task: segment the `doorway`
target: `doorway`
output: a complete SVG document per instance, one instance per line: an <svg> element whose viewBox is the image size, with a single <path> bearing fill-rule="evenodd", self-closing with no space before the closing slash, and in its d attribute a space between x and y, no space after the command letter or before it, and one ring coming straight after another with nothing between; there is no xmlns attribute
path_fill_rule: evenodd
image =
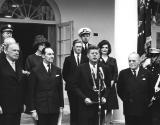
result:
<svg viewBox="0 0 160 125"><path fill-rule="evenodd" d="M35 53L35 51L33 47L34 40L35 36L41 34L45 36L45 38L48 38L48 26L43 24L38 24L22 23L10 23L13 27L14 28L13 31L13 36L19 44L21 49L23 62L23 66L25 65L26 57L27 59L28 55Z"/></svg>

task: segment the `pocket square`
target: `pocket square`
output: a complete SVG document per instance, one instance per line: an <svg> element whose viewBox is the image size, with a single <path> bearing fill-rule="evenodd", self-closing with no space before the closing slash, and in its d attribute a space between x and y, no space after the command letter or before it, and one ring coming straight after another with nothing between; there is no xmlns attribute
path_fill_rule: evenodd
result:
<svg viewBox="0 0 160 125"><path fill-rule="evenodd" d="M61 75L56 75L56 77L59 77Z"/></svg>

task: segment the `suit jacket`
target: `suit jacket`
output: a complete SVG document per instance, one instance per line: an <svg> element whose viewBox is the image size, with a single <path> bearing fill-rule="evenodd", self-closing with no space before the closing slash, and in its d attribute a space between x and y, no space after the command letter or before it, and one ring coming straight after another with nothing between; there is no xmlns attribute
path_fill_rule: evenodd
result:
<svg viewBox="0 0 160 125"><path fill-rule="evenodd" d="M35 68L34 68L29 77L29 83L30 101L30 105L29 103L30 111L35 110L39 113L45 114L52 113L57 113L59 112L59 108L64 106L63 93L63 87L61 71L59 68L53 65L51 67L51 74L48 73L44 66L42 62L41 63L41 64Z"/></svg>
<svg viewBox="0 0 160 125"><path fill-rule="evenodd" d="M16 73L13 69L5 57L2 57L0 61L0 106L2 107L3 113L11 113L9 114L16 113L21 113L23 110L24 99L25 85L24 77L25 77L22 73L22 69L18 63L17 61L16 64Z"/></svg>
<svg viewBox="0 0 160 125"><path fill-rule="evenodd" d="M85 99L86 98L90 98L92 101L97 102L98 98L98 96L97 92L93 91L93 81L92 79L91 72L90 68L89 63L85 63L80 65L79 65L77 69L76 74L74 78L73 86L74 92L78 95L79 99L79 103L80 111L86 112L83 114L89 115L90 113L90 116L95 109L94 106L94 104L89 106L87 106L84 101ZM109 72L108 71L108 70L103 67L102 66L105 76L105 80L104 80L106 84L107 88L101 93L101 97L102 96L106 98L108 97L108 95L110 87L110 81L111 81ZM99 79L99 75L97 76L98 78L96 79ZM96 109L99 107L96 105L97 108ZM99 71L100 70L96 71L99 72Z"/></svg>
<svg viewBox="0 0 160 125"><path fill-rule="evenodd" d="M77 68L77 64L74 54L69 55L71 56L66 57L63 65L63 71L62 72L64 80L66 83L65 89L67 90L71 90L71 82L73 81L73 77L75 74L75 72ZM86 56L82 55L81 56L80 64L87 62L88 62L88 58Z"/></svg>
<svg viewBox="0 0 160 125"><path fill-rule="evenodd" d="M137 77L134 77L132 72L130 68L123 70L120 72L117 85L117 89L119 97L122 99L123 103L124 110L124 114L127 115L141 116L145 114L148 110L148 105L152 96L153 90L152 81L152 77L151 73L147 70L141 67L140 68Z"/></svg>
<svg viewBox="0 0 160 125"><path fill-rule="evenodd" d="M110 71L111 75L111 80L115 80L113 81L117 82L118 74L118 69L116 59L112 57L108 57L107 61L105 62L101 57L100 59L100 63L103 65L108 67Z"/></svg>

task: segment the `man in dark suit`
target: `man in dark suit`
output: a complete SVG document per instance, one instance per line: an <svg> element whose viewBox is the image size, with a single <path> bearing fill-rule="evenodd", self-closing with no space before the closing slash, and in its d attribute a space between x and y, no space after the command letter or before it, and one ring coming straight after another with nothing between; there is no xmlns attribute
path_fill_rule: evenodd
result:
<svg viewBox="0 0 160 125"><path fill-rule="evenodd" d="M78 32L78 34L81 39L83 44L81 45L83 45L82 50L82 54L87 55L87 51L88 47L92 44L89 43L89 41L91 37L91 32L92 32L90 28L84 27L86 28L80 28Z"/></svg>
<svg viewBox="0 0 160 125"><path fill-rule="evenodd" d="M7 44L4 51L5 55L0 60L0 124L3 125L20 125L20 123L21 113L23 112L24 96L24 86L25 88L24 76L22 73L22 69L18 63L17 61L19 57L19 50L20 52L19 45L16 43L9 43L11 44Z"/></svg>
<svg viewBox="0 0 160 125"><path fill-rule="evenodd" d="M73 89L75 93L78 97L78 107L79 105L78 112L78 120L79 125L98 125L98 120L100 120L98 116L98 111L100 114L100 110L101 104L107 103L106 102L108 96L110 85L111 80L110 79L110 75L108 70L103 67L100 68L98 64L98 61L100 56L98 47L94 46L90 46L88 49L87 57L89 58L89 63L85 63L78 66L74 79L72 83ZM100 102L100 106L98 109L98 99ZM98 93L99 91L97 90L101 90L100 95ZM99 85L101 86L99 89Z"/></svg>
<svg viewBox="0 0 160 125"><path fill-rule="evenodd" d="M148 106L150 102L152 96L153 90L152 76L150 71L139 66L140 64L140 58L138 54L136 53L131 53L128 58L129 64L129 68L125 69L120 72L118 80L117 85L118 94L122 101L123 101L123 105L125 118L126 125L151 125L151 121L150 112Z"/></svg>
<svg viewBox="0 0 160 125"><path fill-rule="evenodd" d="M75 71L78 66L78 65L83 63L88 62L88 58L85 55L81 54L82 48L82 42L77 39L73 41L73 52L70 56L66 57L63 65L63 70L62 72L64 80L66 83L65 90L67 91L70 107L70 125L77 125L78 118L77 114L78 108L77 96L73 93L71 86L71 82L73 81L73 77L75 73Z"/></svg>
<svg viewBox="0 0 160 125"><path fill-rule="evenodd" d="M54 52L53 51L50 47L47 47L42 50L42 54L43 62L32 70L30 75L29 78L29 87L30 99L28 100L31 100L29 108L32 113L33 118L34 118L39 121L37 121L38 125L57 125L58 122L59 112L63 110L64 105L63 92L63 88L61 71L59 68L53 65L54 56Z"/></svg>

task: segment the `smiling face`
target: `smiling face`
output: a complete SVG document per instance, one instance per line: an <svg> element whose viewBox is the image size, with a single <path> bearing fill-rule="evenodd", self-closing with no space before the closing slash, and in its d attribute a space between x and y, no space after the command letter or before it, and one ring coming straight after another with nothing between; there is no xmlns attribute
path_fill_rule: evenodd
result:
<svg viewBox="0 0 160 125"><path fill-rule="evenodd" d="M104 44L101 49L101 54L104 55L108 55L108 51L109 49L107 44Z"/></svg>

